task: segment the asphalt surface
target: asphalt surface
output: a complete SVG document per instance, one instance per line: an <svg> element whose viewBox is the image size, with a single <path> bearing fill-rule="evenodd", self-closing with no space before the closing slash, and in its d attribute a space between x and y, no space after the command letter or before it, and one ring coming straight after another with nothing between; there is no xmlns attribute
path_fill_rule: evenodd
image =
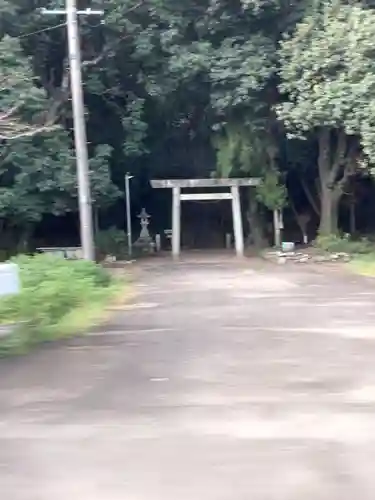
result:
<svg viewBox="0 0 375 500"><path fill-rule="evenodd" d="M346 500L375 498L375 283L370 280L343 275L322 267L314 269L300 265L275 266L253 262L193 260L176 264L154 261L135 270L135 302L116 312L113 323L103 332L98 331L63 344L46 347L26 357L0 362L0 496L2 500Z"/></svg>

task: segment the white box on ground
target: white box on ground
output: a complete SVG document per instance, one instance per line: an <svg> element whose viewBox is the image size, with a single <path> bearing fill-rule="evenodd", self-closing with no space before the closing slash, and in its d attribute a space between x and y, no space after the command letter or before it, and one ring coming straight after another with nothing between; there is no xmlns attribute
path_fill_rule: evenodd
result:
<svg viewBox="0 0 375 500"><path fill-rule="evenodd" d="M16 264L10 263L0 264L0 297L19 294L20 292L21 286L19 272L19 268Z"/></svg>

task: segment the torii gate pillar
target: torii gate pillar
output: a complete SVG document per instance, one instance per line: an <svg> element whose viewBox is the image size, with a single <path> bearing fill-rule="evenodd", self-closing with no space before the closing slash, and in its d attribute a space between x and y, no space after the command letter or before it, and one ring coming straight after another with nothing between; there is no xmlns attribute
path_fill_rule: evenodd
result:
<svg viewBox="0 0 375 500"><path fill-rule="evenodd" d="M180 254L181 238L181 201L180 197L181 193L181 187L173 187L172 192L173 192L172 207L172 254L173 258L178 258Z"/></svg>
<svg viewBox="0 0 375 500"><path fill-rule="evenodd" d="M240 202L239 187L237 186L231 186L232 201L232 205L233 223L234 231L235 247L237 256L241 257L244 253L244 241L242 219Z"/></svg>

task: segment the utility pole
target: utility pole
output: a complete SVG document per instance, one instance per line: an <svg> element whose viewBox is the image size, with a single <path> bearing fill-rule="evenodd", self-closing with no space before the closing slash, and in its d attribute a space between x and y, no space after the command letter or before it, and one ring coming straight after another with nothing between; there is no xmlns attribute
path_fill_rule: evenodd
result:
<svg viewBox="0 0 375 500"><path fill-rule="evenodd" d="M62 15L66 16L67 23L70 78L72 101L75 146L76 156L78 190L81 244L83 253L83 258L91 261L95 260L95 253L93 233L93 219L90 186L85 117L82 84L81 59L78 20L78 15L102 15L104 11L97 11L89 9L77 11L76 0L66 0L66 9L51 10L43 9L42 14L58 15Z"/></svg>

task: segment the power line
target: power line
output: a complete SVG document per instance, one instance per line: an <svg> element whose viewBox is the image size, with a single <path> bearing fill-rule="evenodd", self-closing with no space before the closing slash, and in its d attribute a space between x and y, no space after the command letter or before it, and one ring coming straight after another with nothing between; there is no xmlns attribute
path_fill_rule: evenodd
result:
<svg viewBox="0 0 375 500"><path fill-rule="evenodd" d="M11 38L21 39L26 38L42 33L52 31L61 27L65 27L67 26L67 22L65 20L65 22L55 25L49 27L43 28L28 33L22 34ZM96 28L104 25L104 20L99 23L94 25L89 25L90 29Z"/></svg>
<svg viewBox="0 0 375 500"><path fill-rule="evenodd" d="M20 35L14 38L21 39L26 38L32 36L42 33L54 30L67 25L67 23L65 22L59 24L41 29L28 33Z"/></svg>

